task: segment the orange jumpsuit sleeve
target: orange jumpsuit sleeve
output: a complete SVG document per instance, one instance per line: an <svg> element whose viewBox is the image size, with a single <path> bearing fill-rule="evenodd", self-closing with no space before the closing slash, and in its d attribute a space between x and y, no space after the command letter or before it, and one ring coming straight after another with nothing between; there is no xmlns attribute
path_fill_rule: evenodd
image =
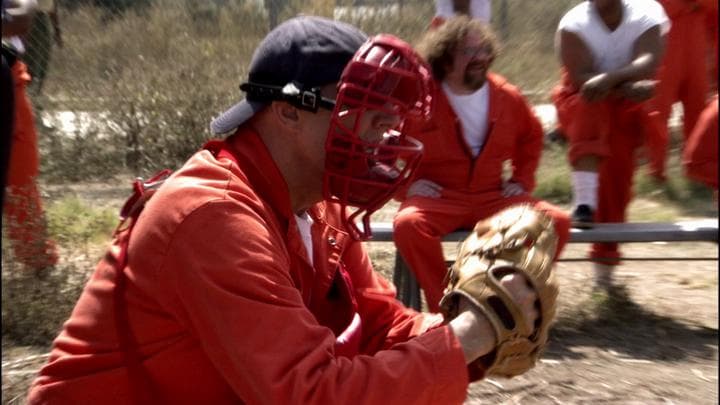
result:
<svg viewBox="0 0 720 405"><path fill-rule="evenodd" d="M374 353L380 350L388 349L399 343L406 341L430 330L441 326L443 319L440 314L421 314L400 304L396 297L395 287L372 270L372 266L362 244L354 241L348 249L345 261L356 263L362 271L352 273L354 286L360 314L364 324L363 335L365 340L362 351L368 353Z"/></svg>
<svg viewBox="0 0 720 405"><path fill-rule="evenodd" d="M365 275L357 278L362 295L359 303L361 315L384 343L377 346L386 348L371 355L357 355L351 359L334 355L335 337L329 328L321 326L304 304L298 283L289 273L290 259L281 235L257 213L236 202L219 200L195 209L174 233L171 252L156 276L170 280L171 287L161 299L162 305L197 337L214 366L240 398L251 404L299 404L316 403L343 404L412 403L417 404L462 403L466 394L468 376L459 343L448 327L438 327L403 343L393 344L419 332L412 314L396 317L400 309L391 300L383 283L368 274L370 265L362 252L356 250L343 257L350 272ZM360 271L353 266L365 266Z"/></svg>
<svg viewBox="0 0 720 405"><path fill-rule="evenodd" d="M512 161L513 167L513 174L511 181L521 184L528 193L532 193L536 185L535 175L541 155L543 146L543 130L541 124L530 108L528 104L522 96L518 95L516 99L518 106L507 106L508 111L516 111L519 127L518 132L520 135L516 143Z"/></svg>

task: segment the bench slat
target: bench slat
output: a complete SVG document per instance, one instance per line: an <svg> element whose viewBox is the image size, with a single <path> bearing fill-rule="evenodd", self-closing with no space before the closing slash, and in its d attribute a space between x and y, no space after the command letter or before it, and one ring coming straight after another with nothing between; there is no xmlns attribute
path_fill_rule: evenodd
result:
<svg viewBox="0 0 720 405"><path fill-rule="evenodd" d="M572 229L569 242L574 243L613 242L645 242L664 241L668 242L681 241L718 241L718 221L714 219L706 219L704 220L669 222L645 222L623 223L598 223L590 230ZM373 234L372 241L383 242L392 242L392 223L386 222L371 223ZM467 236L469 231L455 231L445 236L443 240L447 242L454 242L463 241Z"/></svg>
<svg viewBox="0 0 720 405"><path fill-rule="evenodd" d="M685 241L718 241L718 219L707 219L694 221L664 222L608 223L597 224L591 229L581 230L572 228L569 242L574 243L609 242L645 242L664 241L668 242ZM406 306L414 308L419 311L421 308L420 289L414 276L401 257L396 253L396 260L393 279L398 291L398 297ZM371 223L371 228L373 232L373 241L380 242L392 242L393 223L385 222ZM442 241L453 242L463 241L467 237L469 230L452 232L444 237ZM588 260L576 258L567 261L573 261ZM663 258L647 258L647 260L660 260ZM712 258L693 258L697 260L714 259ZM641 258L632 258L637 261Z"/></svg>

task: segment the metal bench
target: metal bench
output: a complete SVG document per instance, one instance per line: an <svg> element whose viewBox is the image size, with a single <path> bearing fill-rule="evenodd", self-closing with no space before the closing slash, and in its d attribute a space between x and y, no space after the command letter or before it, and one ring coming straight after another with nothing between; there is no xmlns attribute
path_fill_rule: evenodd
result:
<svg viewBox="0 0 720 405"><path fill-rule="evenodd" d="M571 229L569 243L616 242L621 243L672 242L704 241L709 242L718 242L718 219L708 219L692 221L665 222L606 223L597 224L591 229ZM406 305L419 310L421 306L420 290L414 276L400 255L396 251L393 281L398 291L398 297ZM371 224L374 242L393 242L393 237L392 223L379 222ZM447 235L443 238L443 242L461 242L469 235L469 230L458 230ZM623 257L622 260L677 260L677 258L631 258ZM580 261L585 259L560 257L559 261ZM695 258L695 260L710 260L718 258ZM693 260L693 258L685 258L681 260Z"/></svg>

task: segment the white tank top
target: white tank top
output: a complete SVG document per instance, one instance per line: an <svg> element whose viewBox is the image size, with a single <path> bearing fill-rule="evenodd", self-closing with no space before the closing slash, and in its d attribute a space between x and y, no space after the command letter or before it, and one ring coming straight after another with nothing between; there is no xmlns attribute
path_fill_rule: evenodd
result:
<svg viewBox="0 0 720 405"><path fill-rule="evenodd" d="M584 1L573 8L562 17L558 27L558 32L563 31L575 33L581 38L592 54L594 62L594 68L601 73L617 69L630 63L633 57L633 46L636 40L649 29L659 25L663 36L669 31L670 23L661 5L654 0L622 0L623 8L623 14L621 23L614 31L610 31L603 21L590 1ZM558 44L556 36L556 49Z"/></svg>
<svg viewBox="0 0 720 405"><path fill-rule="evenodd" d="M313 223L312 219L307 212L303 212L302 215L295 214L295 217L300 234L305 247L311 266L313 263L313 248L311 232L311 227Z"/></svg>
<svg viewBox="0 0 720 405"><path fill-rule="evenodd" d="M491 0L470 0L470 17L477 19L489 24L491 17ZM436 12L436 16L442 17L447 19L453 17L455 14L453 7L453 0L435 0Z"/></svg>
<svg viewBox="0 0 720 405"><path fill-rule="evenodd" d="M482 87L473 93L466 95L459 95L452 92L447 84L443 83L443 89L454 111L460 120L462 125L463 136L471 150L473 157L478 155L486 139L488 127L489 93L489 86L486 82Z"/></svg>

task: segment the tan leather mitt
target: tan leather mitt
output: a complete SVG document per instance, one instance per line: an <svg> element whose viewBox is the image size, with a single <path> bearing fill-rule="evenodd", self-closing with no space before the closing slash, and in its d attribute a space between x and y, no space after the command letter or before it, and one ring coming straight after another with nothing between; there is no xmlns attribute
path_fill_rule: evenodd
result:
<svg viewBox="0 0 720 405"><path fill-rule="evenodd" d="M475 379L490 375L511 377L524 373L534 366L548 340L549 327L555 316L558 287L553 271L553 259L556 251L557 241L552 219L528 205L517 205L504 210L485 220L478 222L473 231L463 243L456 261L447 274L448 286L440 303L441 309L447 320L454 318L458 313L460 297L465 297L483 313L487 316L495 331L498 343L495 350L479 358L469 365L470 377ZM525 316L499 281L503 276L513 272L522 273L538 297L536 304L539 316L531 330L527 329Z"/></svg>

